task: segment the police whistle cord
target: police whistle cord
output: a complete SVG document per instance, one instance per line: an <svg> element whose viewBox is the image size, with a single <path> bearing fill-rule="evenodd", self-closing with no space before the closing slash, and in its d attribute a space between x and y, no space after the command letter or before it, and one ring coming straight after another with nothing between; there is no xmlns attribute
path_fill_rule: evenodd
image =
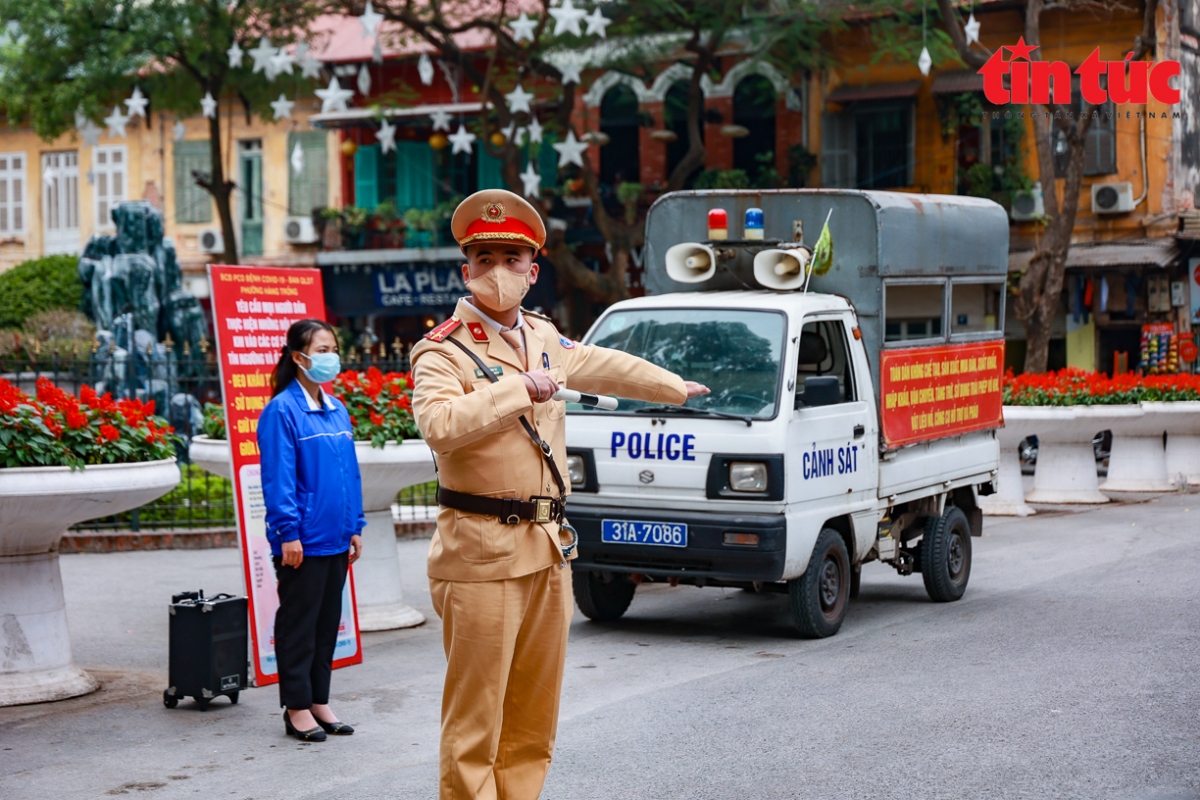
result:
<svg viewBox="0 0 1200 800"><path fill-rule="evenodd" d="M617 410L619 401L615 397L585 393L564 388L560 388L551 398L555 400L578 403L582 405L608 410Z"/></svg>
<svg viewBox="0 0 1200 800"><path fill-rule="evenodd" d="M534 506L534 522L554 521L571 534L571 542L566 545L560 545L564 560L570 558L577 545L579 540L577 531L565 519L565 499L567 495L566 484L553 456L550 445L540 437L533 426L522 414L519 419L525 430L546 461L559 492L559 498L534 498L530 501ZM456 346L472 359L492 384L500 380L483 361L465 345L451 336L444 340ZM481 512L496 516L509 525L526 517L513 507L500 513ZM542 519L537 510L538 500L558 500L551 508L551 519ZM443 492L439 489L439 504L454 508L454 501L464 499L452 497L457 493L445 492L445 499L451 502L443 502ZM471 496L473 502L496 499ZM459 508L466 511L472 512L472 508Z"/></svg>

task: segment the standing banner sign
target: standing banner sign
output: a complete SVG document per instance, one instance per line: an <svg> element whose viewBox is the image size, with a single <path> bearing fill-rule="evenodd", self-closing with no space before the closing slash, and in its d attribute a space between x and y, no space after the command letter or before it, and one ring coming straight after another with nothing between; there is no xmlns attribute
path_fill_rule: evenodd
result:
<svg viewBox="0 0 1200 800"><path fill-rule="evenodd" d="M291 323L306 318L324 319L323 289L319 270L208 265L227 435L230 446L236 509L249 606L255 686L278 682L273 630L278 603L277 585L265 528L265 514L256 431L258 417L271 396L270 373L277 362ZM363 662L351 572L344 589L341 620L333 664L334 668Z"/></svg>

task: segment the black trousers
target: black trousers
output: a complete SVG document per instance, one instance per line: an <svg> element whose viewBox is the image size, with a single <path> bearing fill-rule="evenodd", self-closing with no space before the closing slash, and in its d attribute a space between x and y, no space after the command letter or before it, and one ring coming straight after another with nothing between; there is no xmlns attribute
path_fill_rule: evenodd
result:
<svg viewBox="0 0 1200 800"><path fill-rule="evenodd" d="M281 706L295 710L308 709L314 704L328 704L333 659L341 616L341 600L348 569L348 552L330 556L305 556L299 567L284 566L279 555L273 558L277 578L280 603L275 620L275 649L278 669Z"/></svg>

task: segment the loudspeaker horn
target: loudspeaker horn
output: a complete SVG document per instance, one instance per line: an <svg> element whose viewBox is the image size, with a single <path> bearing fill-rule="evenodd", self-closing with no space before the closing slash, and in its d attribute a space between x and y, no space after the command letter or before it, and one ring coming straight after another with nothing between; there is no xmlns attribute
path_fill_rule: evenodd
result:
<svg viewBox="0 0 1200 800"><path fill-rule="evenodd" d="M759 252L754 256L753 271L756 282L765 288L777 291L788 291L803 288L806 276L806 269L811 259L811 250L801 247L786 249L770 249Z"/></svg>
<svg viewBox="0 0 1200 800"><path fill-rule="evenodd" d="M718 257L712 248L704 244L688 242L675 245L668 249L665 255L667 275L673 280L683 283L701 283L713 277Z"/></svg>

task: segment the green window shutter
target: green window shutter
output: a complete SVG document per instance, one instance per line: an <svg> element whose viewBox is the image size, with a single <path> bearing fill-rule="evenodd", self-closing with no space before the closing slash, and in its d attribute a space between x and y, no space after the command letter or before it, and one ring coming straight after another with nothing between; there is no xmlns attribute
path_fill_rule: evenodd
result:
<svg viewBox="0 0 1200 800"><path fill-rule="evenodd" d="M558 186L558 152L551 147L557 138L552 134L544 133L542 142L538 144L537 167L541 180L541 186L545 189L552 189Z"/></svg>
<svg viewBox="0 0 1200 800"><path fill-rule="evenodd" d="M396 206L402 212L410 208L431 209L436 206L435 189L435 174L434 151L425 142L398 142L396 164Z"/></svg>
<svg viewBox="0 0 1200 800"><path fill-rule="evenodd" d="M210 172L210 144L208 140L175 141L173 148L175 195L175 222L180 223L207 223L212 221L212 197L206 190L196 184L192 175L193 171Z"/></svg>
<svg viewBox="0 0 1200 800"><path fill-rule="evenodd" d="M293 216L309 216L314 209L328 206L327 134L321 131L291 132L288 137L287 150L289 181L289 193L288 202L289 214ZM291 156L298 144L304 153L303 169L299 175L290 167Z"/></svg>
<svg viewBox="0 0 1200 800"><path fill-rule="evenodd" d="M477 169L477 182L478 190L493 189L507 189L501 172L503 163L502 161L489 155L482 143L477 143L476 147Z"/></svg>
<svg viewBox="0 0 1200 800"><path fill-rule="evenodd" d="M374 210L378 204L378 177L379 145L368 145L359 147L355 156L355 206L369 210Z"/></svg>

